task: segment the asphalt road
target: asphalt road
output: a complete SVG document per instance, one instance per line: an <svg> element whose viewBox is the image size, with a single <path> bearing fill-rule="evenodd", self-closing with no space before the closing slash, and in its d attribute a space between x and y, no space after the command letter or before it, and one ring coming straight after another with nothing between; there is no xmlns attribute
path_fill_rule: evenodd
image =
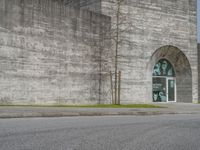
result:
<svg viewBox="0 0 200 150"><path fill-rule="evenodd" d="M200 150L200 115L161 115L159 116L137 116L93 117L50 118L35 118L13 119L0 119L0 150Z"/></svg>

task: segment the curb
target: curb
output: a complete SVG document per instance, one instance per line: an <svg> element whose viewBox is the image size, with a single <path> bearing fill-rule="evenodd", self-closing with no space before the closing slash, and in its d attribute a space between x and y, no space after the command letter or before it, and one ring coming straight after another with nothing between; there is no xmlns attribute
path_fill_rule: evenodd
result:
<svg viewBox="0 0 200 150"><path fill-rule="evenodd" d="M199 112L180 112L166 111L168 112L154 111L149 112L147 111L139 111L135 112L68 112L64 113L52 112L44 113L46 112L34 113L1 113L0 115L0 119L4 119L21 118L38 118L45 117L43 118L52 117L71 117L88 116L147 116L158 115L162 115L185 114L199 114Z"/></svg>

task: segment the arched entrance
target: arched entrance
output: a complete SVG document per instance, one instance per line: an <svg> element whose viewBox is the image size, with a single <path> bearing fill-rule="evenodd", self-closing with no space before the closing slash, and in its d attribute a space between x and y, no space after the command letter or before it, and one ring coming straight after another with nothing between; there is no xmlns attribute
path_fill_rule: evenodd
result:
<svg viewBox="0 0 200 150"><path fill-rule="evenodd" d="M153 102L176 102L176 81L175 72L173 67L171 63L166 59L160 59L155 65L153 69L153 78L152 82L153 87L152 88Z"/></svg>
<svg viewBox="0 0 200 150"><path fill-rule="evenodd" d="M178 48L174 46L168 45L160 48L155 51L152 56L149 63L148 64L148 78L151 84L146 86L149 86L151 94L152 101L169 102L177 102L192 103L192 74L190 64L185 54ZM171 66L171 70L168 75L164 74L158 75L156 73L156 67L162 64L168 63L167 64L168 67ZM162 100L153 100L156 99L156 94L153 93L161 94L159 95L164 97L163 98ZM162 68L162 66L160 69L161 73L164 67ZM161 93L164 91L166 93ZM164 96L166 96L165 100ZM160 86L162 85L163 87Z"/></svg>

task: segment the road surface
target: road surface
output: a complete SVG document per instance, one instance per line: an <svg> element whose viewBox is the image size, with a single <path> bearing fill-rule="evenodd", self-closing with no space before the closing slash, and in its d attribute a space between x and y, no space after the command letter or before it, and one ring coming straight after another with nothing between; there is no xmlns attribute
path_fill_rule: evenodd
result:
<svg viewBox="0 0 200 150"><path fill-rule="evenodd" d="M200 115L160 115L158 116L127 116L81 117L57 118L34 118L12 119L0 119L0 150L200 150Z"/></svg>

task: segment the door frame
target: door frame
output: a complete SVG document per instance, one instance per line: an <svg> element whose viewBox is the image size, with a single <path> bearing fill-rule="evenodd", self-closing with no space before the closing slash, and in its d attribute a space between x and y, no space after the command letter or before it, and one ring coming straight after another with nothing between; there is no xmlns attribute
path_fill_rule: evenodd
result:
<svg viewBox="0 0 200 150"><path fill-rule="evenodd" d="M174 77L166 77L166 90L167 94L166 92L167 100L168 104L170 102L175 103L173 102L177 102L177 93L176 82L176 78ZM169 88L169 82L168 81L170 80L174 80L175 84L174 85L174 101L169 101L169 91L168 86Z"/></svg>

